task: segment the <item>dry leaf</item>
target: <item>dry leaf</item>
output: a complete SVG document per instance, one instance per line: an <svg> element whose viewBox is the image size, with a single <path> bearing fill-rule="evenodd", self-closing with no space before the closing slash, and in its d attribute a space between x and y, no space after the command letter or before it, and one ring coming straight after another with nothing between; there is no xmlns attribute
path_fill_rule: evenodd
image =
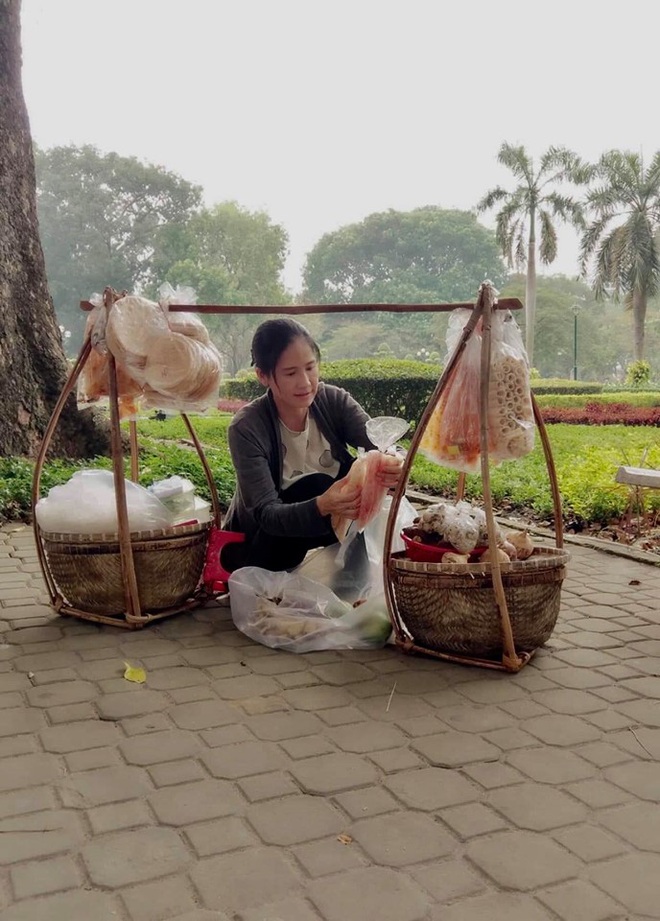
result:
<svg viewBox="0 0 660 921"><path fill-rule="evenodd" d="M146 672L143 668L130 665L128 662L124 662L125 668L123 678L129 681L140 684L146 682Z"/></svg>

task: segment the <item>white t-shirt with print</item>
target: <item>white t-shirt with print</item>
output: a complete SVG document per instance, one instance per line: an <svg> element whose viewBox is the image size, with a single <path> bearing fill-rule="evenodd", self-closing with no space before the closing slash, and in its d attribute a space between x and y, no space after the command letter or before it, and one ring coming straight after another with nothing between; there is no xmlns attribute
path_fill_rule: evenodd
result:
<svg viewBox="0 0 660 921"><path fill-rule="evenodd" d="M305 429L301 432L295 432L286 427L283 422L279 420L280 430L283 449L283 465L282 488L286 488L305 475L321 472L335 478L339 472L340 464L332 455L329 442L322 434L315 420L308 415Z"/></svg>

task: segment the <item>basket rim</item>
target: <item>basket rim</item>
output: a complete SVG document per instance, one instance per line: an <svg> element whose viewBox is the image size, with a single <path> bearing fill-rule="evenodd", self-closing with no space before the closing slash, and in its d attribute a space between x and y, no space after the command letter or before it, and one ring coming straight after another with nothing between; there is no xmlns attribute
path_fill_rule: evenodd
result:
<svg viewBox="0 0 660 921"><path fill-rule="evenodd" d="M444 575L456 574L483 575L492 575L492 565L488 562L481 562L461 564L445 564L438 562L419 562L410 560L405 557L405 551L400 551L391 555L390 560L390 565L393 569L402 571ZM508 573L524 573L557 568L565 565L570 559L570 553L563 548L535 547L533 556L525 560L520 560L500 563L500 570L503 574Z"/></svg>
<svg viewBox="0 0 660 921"><path fill-rule="evenodd" d="M173 526L168 528L137 531L132 531L129 535L131 542L173 538L186 536L200 533L210 529L212 522L208 521L178 526ZM116 532L101 532L86 534L74 532L50 532L39 529L42 539L55 543L95 544L102 543L117 543L120 535Z"/></svg>

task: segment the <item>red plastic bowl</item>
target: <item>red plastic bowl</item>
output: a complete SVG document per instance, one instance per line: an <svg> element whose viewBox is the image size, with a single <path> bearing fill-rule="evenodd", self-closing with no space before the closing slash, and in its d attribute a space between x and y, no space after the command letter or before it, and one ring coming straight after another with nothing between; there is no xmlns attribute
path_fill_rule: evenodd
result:
<svg viewBox="0 0 660 921"><path fill-rule="evenodd" d="M458 553L457 549L448 543L430 544L425 544L410 537L405 530L401 530L401 537L404 542L406 549L406 557L412 561L421 562L441 562L444 554L449 552ZM486 551L487 547L476 547L470 552L469 556L480 555Z"/></svg>

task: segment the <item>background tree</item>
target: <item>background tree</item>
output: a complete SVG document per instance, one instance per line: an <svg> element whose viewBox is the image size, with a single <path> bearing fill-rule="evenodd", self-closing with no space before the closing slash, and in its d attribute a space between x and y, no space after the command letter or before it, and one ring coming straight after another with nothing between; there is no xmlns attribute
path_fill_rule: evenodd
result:
<svg viewBox="0 0 660 921"><path fill-rule="evenodd" d="M593 288L598 300L611 291L616 300L623 296L625 307L632 310L634 358L640 361L644 356L645 324L649 298L658 293L660 281L660 246L658 239L660 228L660 152L656 153L647 168L639 154L614 150L603 154L594 171L596 184L587 191L586 202L593 219L583 234L581 247L582 273L587 275L593 256Z"/></svg>
<svg viewBox="0 0 660 921"><path fill-rule="evenodd" d="M48 293L43 254L39 239L36 203L34 162L28 117L24 101L21 78L20 0L0 0L0 180L0 450L4 456L19 455L30 456L36 452L54 404L64 383L67 367L52 302ZM78 455L101 449L103 442L89 413L78 414L73 397L67 405L53 440L53 451Z"/></svg>
<svg viewBox="0 0 660 921"><path fill-rule="evenodd" d="M153 275L158 266L154 259L160 228L167 223L173 236L200 206L201 189L161 167L142 163L135 157L124 157L114 152L103 154L91 146L66 146L36 152L38 212L49 285L60 323L72 332L71 345L76 352L82 338L84 317L78 307L79 301L109 285L119 290L136 291L152 282L162 282L164 278Z"/></svg>
<svg viewBox="0 0 660 921"><path fill-rule="evenodd" d="M530 362L533 363L537 282L536 278L537 224L540 234L539 258L543 264L551 264L557 256L557 236L554 221L558 219L579 227L583 226L581 206L576 199L557 190L567 183L581 183L587 181L590 170L573 153L564 148L551 147L542 155L537 169L532 157L527 154L524 147L503 143L498 153L498 162L510 169L519 184L511 191L498 186L486 193L476 206L479 213L491 209L496 205L503 204L496 217L496 238L510 267L526 267L525 311L526 315L526 348Z"/></svg>
<svg viewBox="0 0 660 921"><path fill-rule="evenodd" d="M575 351L575 319L572 307L579 304L577 323L577 361L578 375L581 380L602 381L615 380L618 365L622 371L630 360L629 330L620 310L612 303L597 305L594 295L587 284L577 279L561 275L539 276L537 294L537 316L534 366L544 378L571 378L574 365ZM502 290L502 296L524 297L526 278L521 274L512 277ZM524 317L516 313L516 317L524 327Z"/></svg>
<svg viewBox="0 0 660 921"><path fill-rule="evenodd" d="M303 299L308 302L325 303L429 303L473 300L481 282L488 276L499 286L506 274L493 232L483 227L472 213L429 206L408 212L389 211L371 214L360 223L348 225L322 237L308 255L303 273L304 284ZM434 348L443 340L446 317L429 314L383 314L361 316L360 322L337 315L324 317L320 338L332 359L346 357L360 348L361 343L349 330L359 331L364 344L362 354L368 354L383 341L387 341L399 358L432 342ZM367 335L365 324L375 328L373 335Z"/></svg>
<svg viewBox="0 0 660 921"><path fill-rule="evenodd" d="M283 227L272 223L266 212L251 212L232 202L226 202L209 209L203 210L191 218L184 227L165 226L159 233L153 273L174 285L189 285L195 289L199 303L246 305L285 305L292 301L281 280L288 248L288 236ZM249 346L253 330L263 318L253 314L208 315L205 320L225 360L225 370L232 375L249 362Z"/></svg>

